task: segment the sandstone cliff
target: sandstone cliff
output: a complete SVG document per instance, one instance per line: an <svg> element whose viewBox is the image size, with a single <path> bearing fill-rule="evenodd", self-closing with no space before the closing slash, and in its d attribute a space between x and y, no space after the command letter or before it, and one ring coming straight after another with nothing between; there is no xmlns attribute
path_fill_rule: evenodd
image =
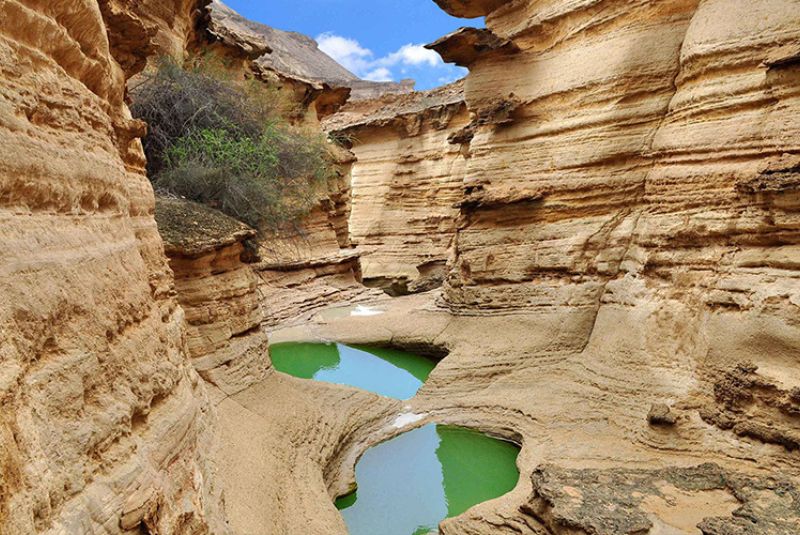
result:
<svg viewBox="0 0 800 535"><path fill-rule="evenodd" d="M800 156L797 82L800 3L777 0L747 6L723 0L639 4L635 2L580 6L563 3L472 6L486 15L487 31L460 31L431 46L447 59L470 65L465 97L474 117L459 228L445 298L454 309L586 309L596 316L585 336L586 350L597 358L624 345L644 354L697 359L697 378L715 408L704 412L707 421L735 430L737 418L714 416L731 408L714 391L720 370L730 370L741 361L760 369L766 380L790 388L799 385L796 370L799 301L797 171ZM771 419L763 417L750 432L772 442L796 435L795 423L787 423L783 431L767 432ZM441 2L452 14L463 14L463 4ZM624 334L612 330L619 323L639 326Z"/></svg>
<svg viewBox="0 0 800 535"><path fill-rule="evenodd" d="M184 310L186 319L188 352L194 366L205 380L229 394L237 392L264 378L269 365L267 337L261 326L263 316L258 288L258 278L250 265L256 260L248 242L255 237L256 232L245 225L210 208L188 201L173 199L156 199L156 219L174 275L178 301Z"/></svg>
<svg viewBox="0 0 800 535"><path fill-rule="evenodd" d="M144 126L132 120L124 103L125 80L143 65L134 46L146 45L139 38L157 33L133 12L120 13L128 4L85 0L43 1L11 0L0 3L0 217L0 247L4 251L0 276L0 531L5 534L54 533L120 533L128 529L154 533L222 533L226 531L208 452L213 450L212 418L202 383L190 365L184 347L183 312L172 295L172 278L153 216L153 192L144 174L143 154L138 140ZM190 11L172 11L165 27L189 27Z"/></svg>
<svg viewBox="0 0 800 535"><path fill-rule="evenodd" d="M262 283L260 287L265 324L274 327L296 319L308 312L338 303L353 303L376 297L381 292L363 287L359 253L352 248L349 220L351 211L351 186L350 167L354 159L352 153L332 143L330 149L331 156L337 163L337 173L328 179L317 203L308 216L274 234L263 236L260 240L259 255L262 261L255 266Z"/></svg>
<svg viewBox="0 0 800 535"><path fill-rule="evenodd" d="M452 136L468 125L470 119L464 102L462 82L441 89L348 104L324 123L324 127L351 145L355 158L351 171L352 206L349 220L351 240L361 257L362 274L366 284L381 287L394 294L426 290L442 285L448 249L454 236L466 161L460 144L452 141Z"/></svg>
<svg viewBox="0 0 800 535"><path fill-rule="evenodd" d="M352 487L354 463L367 447L405 430L400 417L472 426L521 444L519 484L512 492L441 523L443 535L701 533L705 535L794 534L800 524L800 406L798 360L800 289L800 145L800 2L793 0L570 1L437 0L452 15L486 17L487 29L464 29L432 45L446 59L471 67L461 97L436 102L417 95L346 108L337 129L356 132L352 192L346 153L339 154L342 170L307 221L268 242L259 265L244 267L241 241L250 231L236 229L173 250L187 315L180 307L153 217L153 196L142 170L141 125L130 120L123 101L125 82L148 58L127 46L145 34L154 49L191 44L192 11L151 19L122 2L8 0L0 3L0 248L5 254L0 282L0 533L225 533L219 486L225 485L227 512L237 533L343 534L345 529L331 499ZM416 397L403 403L342 386L305 381L274 373L239 392L239 363L264 363L232 350L239 338L261 344L251 267L257 268L265 316L300 324L271 334L274 340L333 340L407 347L444 357ZM304 314L334 299L365 299L351 242L367 252L364 276L411 281L427 263L449 258L443 291L378 302L383 314L361 318L344 311ZM226 450L214 453L211 428L221 429ZM191 354L212 383L204 386L191 366ZM205 390L216 402L221 419L213 424ZM242 65L256 52L243 47ZM418 217L425 202L432 219Z"/></svg>

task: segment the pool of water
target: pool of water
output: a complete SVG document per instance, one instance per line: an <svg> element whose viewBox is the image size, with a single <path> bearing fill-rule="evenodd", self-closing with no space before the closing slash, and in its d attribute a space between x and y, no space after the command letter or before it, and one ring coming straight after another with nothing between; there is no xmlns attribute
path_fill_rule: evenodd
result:
<svg viewBox="0 0 800 535"><path fill-rule="evenodd" d="M409 432L369 449L358 462L356 468L357 491L336 501L351 535L426 535L437 530L438 523L445 518L459 515L474 505L500 496L513 489L519 477L515 462L520 449L514 445L465 428L430 424Z"/></svg>
<svg viewBox="0 0 800 535"><path fill-rule="evenodd" d="M297 377L353 386L385 396L400 399L408 399L413 397L436 365L434 360L402 351L391 349L339 344L309 343L282 343L270 345L270 355L274 366L277 370Z"/></svg>

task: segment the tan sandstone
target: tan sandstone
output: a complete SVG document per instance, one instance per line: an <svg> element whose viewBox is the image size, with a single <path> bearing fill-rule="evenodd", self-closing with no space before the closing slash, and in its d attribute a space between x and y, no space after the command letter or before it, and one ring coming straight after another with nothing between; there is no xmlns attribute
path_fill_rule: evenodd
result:
<svg viewBox="0 0 800 535"><path fill-rule="evenodd" d="M212 449L204 389L189 363L182 318L152 216L152 194L141 172L140 126L128 121L122 101L124 77L108 50L98 9L89 1L51 5L13 0L1 4L0 47L5 90L1 99L0 244L11 260L3 262L0 363L0 527L11 532L79 533L139 527L162 533L224 533L224 516L238 534L345 534L332 499L353 488L355 462L368 447L417 425L435 422L472 426L521 445L519 482L513 491L441 523L443 535L795 534L800 524L797 454L800 428L800 292L798 230L800 147L800 2L715 0L436 0L451 15L486 18L486 29L462 30L431 45L447 60L470 66L462 104L443 114L419 101L418 113L387 112L368 128L350 191L346 167L299 235L273 239L262 264L262 307L274 307L282 321L269 327L270 342L320 340L387 345L432 354L441 360L416 398L402 403L352 388L301 380L268 369L262 380L238 392L209 385L224 448ZM438 235L428 246L436 258L448 258L442 290L394 299L362 293L350 245L368 237L383 261L365 265L395 279L414 275L418 252L387 259L380 236L402 252L404 216L385 173L403 169L396 147L406 147L412 173L456 206L434 205L443 225L438 233L422 221L410 226ZM365 299L382 314L359 318L346 306L320 311L326 290L350 300ZM413 207L427 193L400 172ZM36 41L34 23L57 32L63 40ZM329 274L353 287L353 295L325 282ZM410 426L397 417L410 412L422 418ZM452 162L453 174L445 173L437 161ZM222 514L218 487L227 495Z"/></svg>
<svg viewBox="0 0 800 535"><path fill-rule="evenodd" d="M349 145L355 157L351 170L350 238L361 258L362 277L367 285L380 287L393 294L422 291L440 286L443 280L448 251L455 233L466 159L460 144L452 142L452 137L469 124L470 120L463 97L463 83L458 83L431 91L351 103L323 123L324 127Z"/></svg>
<svg viewBox="0 0 800 535"><path fill-rule="evenodd" d="M131 119L124 102L126 79L140 63L126 59L137 54L122 41L108 27L108 4L87 0L11 0L0 2L0 245L0 443L0 530L4 535L104 533L145 530L155 533L226 533L220 495L209 454L214 448L214 421L202 382L189 363L184 342L183 313L172 294L172 278L153 216L153 192L144 174L144 158L137 138L144 133L143 125ZM189 13L171 12L175 19L187 20ZM152 33L150 28L135 28L136 36ZM138 24L134 13L124 18Z"/></svg>

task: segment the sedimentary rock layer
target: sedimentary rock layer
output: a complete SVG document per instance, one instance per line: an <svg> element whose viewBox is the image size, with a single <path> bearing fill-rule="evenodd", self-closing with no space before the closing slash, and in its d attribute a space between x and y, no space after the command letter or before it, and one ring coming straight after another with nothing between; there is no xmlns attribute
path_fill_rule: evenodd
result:
<svg viewBox="0 0 800 535"><path fill-rule="evenodd" d="M609 282L626 274L640 281L673 282L676 272L686 273L681 286L698 289L709 306L750 306L768 297L742 294L743 286L762 288L755 293L781 294L784 304L796 289L796 267L791 260L762 262L754 259L796 257L797 217L791 180L780 179L794 173L798 123L792 116L798 105L793 43L797 38L797 3L778 0L748 7L723 1L535 3L520 2L498 6L487 15L487 26L501 47L486 46L471 59L465 94L469 108L478 118L505 101L513 108L509 120L476 125L464 183L466 197L447 297L454 306L492 308L565 305L596 305L607 292ZM464 36L457 33L433 46L445 55L464 56ZM746 185L760 177L778 186L759 193ZM447 4L453 13L461 13L466 3Z"/></svg>
<svg viewBox="0 0 800 535"><path fill-rule="evenodd" d="M274 326L293 320L310 311L338 302L354 302L375 296L374 292L361 285L361 269L358 253L351 248L348 218L350 211L350 188L349 169L351 154L332 145L332 151L338 155L339 174L329 179L321 191L317 204L303 220L271 235L266 235L260 239L259 249L260 263L254 266L261 282L260 289L265 325Z"/></svg>
<svg viewBox="0 0 800 535"><path fill-rule="evenodd" d="M350 104L325 121L324 126L352 146L355 157L351 173L352 205L350 215L350 236L361 257L362 276L367 284L382 287L392 293L424 290L439 286L443 279L447 252L454 235L466 161L460 144L452 141L452 136L469 123L461 82L437 90Z"/></svg>
<svg viewBox="0 0 800 535"><path fill-rule="evenodd" d="M719 375L738 366L759 371L759 381L785 393L800 384L796 369L800 296L800 221L797 184L800 134L797 47L800 2L779 0L745 6L725 0L667 2L514 3L497 6L487 14L487 26L496 39L481 38L490 45L471 59L465 94L473 119L460 222L445 297L450 306L459 310L526 309L546 311L558 307L594 311L595 319L583 336L588 362L602 361L609 352L663 354L693 362L695 386L707 396L706 420L735 431L743 409L714 394ZM798 423L774 407L752 411L762 440L793 443ZM446 57L468 57L464 50L476 42L459 32L432 45ZM767 433L768 421L781 428Z"/></svg>
<svg viewBox="0 0 800 535"><path fill-rule="evenodd" d="M173 199L158 199L156 203L156 219L174 275L178 301L185 312L188 352L194 366L204 379L230 395L264 378L269 365L267 336L261 327L263 316L258 288L259 280L251 266L256 260L251 242L257 233L245 225L212 209L188 201Z"/></svg>
<svg viewBox="0 0 800 535"><path fill-rule="evenodd" d="M88 0L41 1L11 0L0 3L0 247L0 405L0 532L9 534L50 533L120 533L128 529L164 533L225 533L218 492L207 456L213 448L210 411L202 384L187 360L183 340L183 313L173 296L171 275L153 217L153 193L143 171L144 159L137 137L143 134L143 125L131 120L123 100L127 73L114 58L124 45L106 25L107 4ZM127 68L139 63L119 58Z"/></svg>

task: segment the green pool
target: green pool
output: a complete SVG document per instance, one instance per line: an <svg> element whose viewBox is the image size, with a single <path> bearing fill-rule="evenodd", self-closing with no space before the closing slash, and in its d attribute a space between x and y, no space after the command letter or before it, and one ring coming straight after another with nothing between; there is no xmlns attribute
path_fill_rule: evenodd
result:
<svg viewBox="0 0 800 535"><path fill-rule="evenodd" d="M385 396L400 399L407 399L414 396L437 363L431 359L402 351L391 349L339 344L309 343L282 343L270 346L270 355L274 366L277 370L297 377L353 386Z"/></svg>
<svg viewBox="0 0 800 535"><path fill-rule="evenodd" d="M437 530L438 523L445 518L461 514L473 505L501 496L515 487L519 476L515 462L520 449L513 444L495 439L475 431L457 427L430 424L399 436L368 450L356 465L357 491L336 501L351 535L424 535Z"/></svg>

